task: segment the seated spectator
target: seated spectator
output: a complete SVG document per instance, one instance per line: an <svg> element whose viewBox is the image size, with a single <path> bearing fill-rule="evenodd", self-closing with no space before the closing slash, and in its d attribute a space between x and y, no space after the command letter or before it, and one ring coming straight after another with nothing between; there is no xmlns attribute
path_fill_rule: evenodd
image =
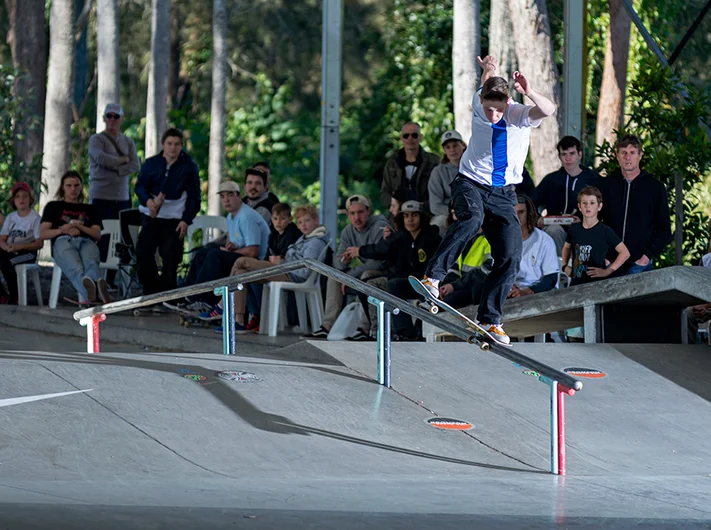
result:
<svg viewBox="0 0 711 530"><path fill-rule="evenodd" d="M196 253L191 263L185 285L199 284L228 276L236 260L241 257L248 257L262 260L266 257L268 249L269 231L267 224L259 214L242 201L238 184L232 181L225 181L220 184L218 191L222 206L227 213L226 217L228 241L225 246L217 248L205 246ZM174 311L198 313L211 308L217 299L213 293L209 292L189 297L181 301L164 302L164 306Z"/></svg>
<svg viewBox="0 0 711 530"><path fill-rule="evenodd" d="M200 180L197 166L192 159L183 149L183 132L177 129L171 128L164 132L161 141L163 149L160 153L145 160L138 177L135 191L140 203L139 210L142 214L141 227L136 246L137 268L138 277L146 295L175 289L177 285L177 269L183 258L183 242L188 228L200 209ZM155 253L158 249L162 262L162 272L159 276Z"/></svg>
<svg viewBox="0 0 711 530"><path fill-rule="evenodd" d="M288 263L305 259L318 259L329 242L327 227L320 225L317 209L311 205L296 207L295 215L301 235L297 241L288 248L284 257L274 256L268 261L247 257L241 257L235 261L231 271L231 276L237 276L252 271L260 270L284 263ZM243 334L250 331L245 324L246 320L246 308L247 294L245 289L234 292L235 308L235 333ZM284 274L280 274L255 282L262 284L273 281L300 283L306 281L310 273L310 269L305 268ZM220 320L223 313L222 300L210 310L200 313L199 318L207 321Z"/></svg>
<svg viewBox="0 0 711 530"><path fill-rule="evenodd" d="M435 253L441 241L438 228L430 224L431 218L430 214L423 211L419 201L407 201L402 205L401 210L396 219L396 224L403 228L387 239L385 248L379 243L346 248L346 253L353 258L357 257L385 261L387 265L387 291L402 299L419 298L409 283L408 277L411 275L419 278L423 275L429 258ZM396 338L414 340L418 338L418 333L409 315L402 313L393 316L393 332ZM353 340L369 337L367 329L361 329L359 333Z"/></svg>
<svg viewBox="0 0 711 530"><path fill-rule="evenodd" d="M431 172L439 162L437 155L425 151L420 145L422 137L420 127L417 123L409 122L403 125L400 136L403 147L386 162L383 172L380 197L383 207L389 207L392 196L395 190L402 188L407 192L407 200L416 200L422 203L427 211L429 211L428 184Z"/></svg>
<svg viewBox="0 0 711 530"><path fill-rule="evenodd" d="M551 290L558 285L559 263L553 239L543 231L536 227L538 216L535 205L531 199L525 196L519 195L515 210L520 222L523 241L520 269L513 286L507 298L517 298Z"/></svg>
<svg viewBox="0 0 711 530"><path fill-rule="evenodd" d="M63 175L56 196L57 200L46 204L41 220L40 238L52 240L52 253L55 263L67 277L77 292L79 298L89 303L95 302L98 296L103 303L111 302L108 285L100 273L100 252L97 244L101 237L102 223L94 206L84 202L84 191L81 176L75 171L70 170Z"/></svg>
<svg viewBox="0 0 711 530"><path fill-rule="evenodd" d="M667 194L665 185L640 167L643 154L641 143L637 137L625 134L618 142L616 148L617 160L620 165L619 169L600 181L600 190L605 200L605 207L601 213L601 218L618 236L627 247L631 255L620 271L621 274L634 274L650 270L653 266L653 260L661 254L672 239L671 224Z"/></svg>
<svg viewBox="0 0 711 530"><path fill-rule="evenodd" d="M245 183L245 193L244 202L263 217L265 221L269 224L271 223L271 211L275 203L269 195L267 183L268 178L267 173L254 168L250 168L246 170Z"/></svg>
<svg viewBox="0 0 711 530"><path fill-rule="evenodd" d="M346 207L348 218L350 222L341 232L339 245L334 260L334 267L354 277L364 281L379 276L385 276L385 263L380 260L368 259L362 260L352 255L347 249L380 242L383 238L383 229L390 226L383 217L377 215L371 216L370 201L362 195L352 195L346 201ZM324 321L321 327L313 333L301 336L306 339L326 339L331 328L341 311L345 295L345 286L330 278L327 282L327 286ZM359 323L359 329L368 329L367 321Z"/></svg>
<svg viewBox="0 0 711 530"><path fill-rule="evenodd" d="M711 303L704 303L688 308L687 315L688 342L693 344L698 342L698 334L699 326L707 321L711 320ZM709 249L709 253L705 254L700 261L699 266L709 268L711 268L711 243ZM708 344L708 339L704 342Z"/></svg>
<svg viewBox="0 0 711 530"><path fill-rule="evenodd" d="M472 242L466 247L458 259L458 270L449 272L440 285L440 297L446 303L457 309L471 305L479 305L481 296L481 290L491 269L493 260L491 256L491 247L481 228Z"/></svg>
<svg viewBox="0 0 711 530"><path fill-rule="evenodd" d="M432 223L440 228L440 234L444 236L451 198L450 185L458 173L460 160L466 148L466 144L459 133L455 130L445 131L441 138L444 154L439 165L433 169L428 183L429 209L433 216Z"/></svg>
<svg viewBox="0 0 711 530"><path fill-rule="evenodd" d="M576 137L566 136L561 139L557 145L558 156L563 166L558 170L545 176L533 193L532 197L539 211L546 211L546 216L539 217L538 226L554 239L559 256L567 235L566 225L556 224L546 224L545 217L575 216L574 222L578 222L583 218L577 207L577 199L579 191L588 186L598 186L599 176L592 170L580 164L582 157L582 145Z"/></svg>
<svg viewBox="0 0 711 530"><path fill-rule="evenodd" d="M629 251L612 229L598 220L598 214L603 206L601 193L597 187L589 186L582 189L578 195L578 209L583 215L582 223L578 223L570 226L562 252L562 261L564 265L564 271L571 277L571 285L575 285L606 278L622 267L630 255ZM617 254L615 261L608 265L605 258L614 250ZM572 255L572 266L567 265Z"/></svg>
<svg viewBox="0 0 711 530"><path fill-rule="evenodd" d="M252 165L253 168L266 173L267 177L267 191L271 185L272 180L272 176L271 169L267 161L260 161ZM275 194L268 190L268 195L274 204L276 204L280 202L278 198Z"/></svg>
<svg viewBox="0 0 711 530"><path fill-rule="evenodd" d="M0 231L0 270L8 286L9 295L4 289L0 281L0 304L8 303L14 305L18 304L18 297L17 276L15 270L15 265L36 262L37 252L44 244L40 236L41 217L32 208L34 199L29 185L23 182L19 182L13 185L9 202L14 211L8 215Z"/></svg>

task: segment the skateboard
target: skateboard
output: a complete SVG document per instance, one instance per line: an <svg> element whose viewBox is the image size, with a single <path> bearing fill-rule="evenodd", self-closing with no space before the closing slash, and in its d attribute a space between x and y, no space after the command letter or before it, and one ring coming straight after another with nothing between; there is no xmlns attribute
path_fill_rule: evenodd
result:
<svg viewBox="0 0 711 530"><path fill-rule="evenodd" d="M409 276L409 281L413 289L419 294L425 298L425 302L420 304L420 306L434 315L438 314L439 310L443 309L454 316L461 320L468 329L476 334L480 340L480 347L484 350L489 350L491 342L503 346L510 347L510 345L497 341L494 337L472 320L453 307L438 298L434 298L429 291L420 280L412 276Z"/></svg>
<svg viewBox="0 0 711 530"><path fill-rule="evenodd" d="M179 313L178 318L179 324L187 328L193 325L197 325L206 328L212 327L212 322L203 320L192 314L187 314Z"/></svg>

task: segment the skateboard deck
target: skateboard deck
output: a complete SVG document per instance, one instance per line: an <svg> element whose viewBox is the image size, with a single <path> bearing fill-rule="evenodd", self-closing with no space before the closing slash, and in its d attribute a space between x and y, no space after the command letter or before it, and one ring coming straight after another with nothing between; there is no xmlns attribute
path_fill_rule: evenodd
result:
<svg viewBox="0 0 711 530"><path fill-rule="evenodd" d="M214 322L202 320L195 315L191 314L187 314L179 313L178 320L180 325L186 328L190 327L192 325L200 326L206 328L210 328ZM220 321L215 322L219 323Z"/></svg>
<svg viewBox="0 0 711 530"><path fill-rule="evenodd" d="M427 306L424 307L433 314L437 314L440 308L446 311L461 320L465 326L480 337L483 349L488 349L490 342L509 347L511 346L497 340L479 325L456 309L438 298L433 297L429 290L424 286L420 280L413 276L409 276L409 281L413 289L419 294L425 298Z"/></svg>

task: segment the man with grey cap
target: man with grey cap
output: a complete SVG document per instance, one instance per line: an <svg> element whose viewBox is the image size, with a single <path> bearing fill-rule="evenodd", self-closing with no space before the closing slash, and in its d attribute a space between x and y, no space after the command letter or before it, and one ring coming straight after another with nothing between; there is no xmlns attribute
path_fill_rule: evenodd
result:
<svg viewBox="0 0 711 530"><path fill-rule="evenodd" d="M379 215L371 216L370 202L364 195L350 195L346 201L346 211L350 222L341 232L339 245L334 256L334 267L354 277L364 280L387 274L385 261L369 259L362 260L350 252L351 247L359 247L364 245L377 243L383 240L383 229L389 226L388 222ZM342 309L345 293L345 286L329 278L327 288L324 319L321 328L302 337L312 339L325 339ZM359 329L364 330L369 329L367 319L359 324Z"/></svg>
<svg viewBox="0 0 711 530"><path fill-rule="evenodd" d="M442 134L441 142L444 152L441 163L432 170L428 185L430 211L433 215L432 224L439 226L442 236L446 230L446 224L449 212L451 197L450 185L459 171L460 160L466 148L466 144L463 140L461 134L454 130L449 130Z"/></svg>

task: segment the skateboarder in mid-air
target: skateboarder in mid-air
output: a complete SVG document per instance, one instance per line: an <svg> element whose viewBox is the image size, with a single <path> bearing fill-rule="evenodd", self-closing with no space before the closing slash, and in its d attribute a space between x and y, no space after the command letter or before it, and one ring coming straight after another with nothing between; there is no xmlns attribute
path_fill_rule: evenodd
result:
<svg viewBox="0 0 711 530"><path fill-rule="evenodd" d="M482 85L472 99L472 135L460 163L459 172L451 184L451 195L457 221L450 226L441 244L429 263L422 283L434 297L439 297L439 284L467 244L481 227L490 244L494 265L483 287L477 318L478 323L497 341L508 345L510 341L502 326L502 306L511 288L519 268L522 243L521 229L514 209L517 201L514 185L520 183L529 146L531 127L537 127L545 117L552 115L557 110L551 101L531 88L525 76L518 71L513 74L515 91L528 97L535 105L529 106L515 102L509 97L509 85L505 79L495 76L496 59L489 56L476 59L482 69Z"/></svg>

